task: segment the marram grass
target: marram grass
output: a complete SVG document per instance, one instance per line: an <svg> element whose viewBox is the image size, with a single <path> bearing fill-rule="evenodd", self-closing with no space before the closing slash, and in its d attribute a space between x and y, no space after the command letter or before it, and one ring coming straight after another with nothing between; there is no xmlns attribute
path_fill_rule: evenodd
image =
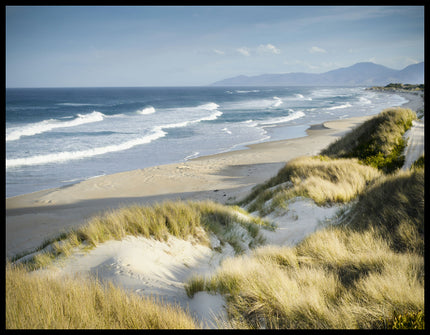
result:
<svg viewBox="0 0 430 335"><path fill-rule="evenodd" d="M96 280L76 279L65 279L59 280L29 272L23 266L12 266L9 262L6 266L6 325L6 329L194 329L200 327L189 314L178 306L170 305L153 298L142 297L117 287L110 283L103 285Z"/></svg>
<svg viewBox="0 0 430 335"><path fill-rule="evenodd" d="M279 208L286 209L288 201L298 196L302 196L310 198L318 205L330 205L336 203L346 203L354 199L365 190L366 186L372 181L382 175L377 169L359 163L357 159L331 159L325 156L316 156L314 157L299 157L287 163L285 167L280 170L277 175L265 183L257 186L249 196L240 203L243 205L247 205L247 209L251 212L259 210L260 214L265 215ZM267 205L268 200L271 200L269 205Z"/></svg>
<svg viewBox="0 0 430 335"><path fill-rule="evenodd" d="M226 297L231 324L241 328L339 329L424 328L424 259L423 255L424 241L423 229L424 219L424 169L415 169L408 171L380 177L366 189L343 217L343 222L329 226L310 235L294 247L263 246L254 250L252 254L225 260L212 276L196 276L190 279L186 288L189 297L202 290L221 293Z"/></svg>
<svg viewBox="0 0 430 335"><path fill-rule="evenodd" d="M167 201L162 203L149 206L134 205L115 210L107 211L90 219L84 226L66 233L61 234L57 240L53 239L43 245L44 249L37 252L25 261L29 269L35 269L47 266L55 259L59 257L68 256L78 247L92 248L103 242L114 239L120 240L129 235L135 236L150 237L160 240L167 240L169 236L173 236L185 239L191 238L198 243L209 245L209 232L214 234L220 239L221 244L230 243L238 254L249 248L253 248L264 243L264 239L260 232L260 226L269 229L274 229L273 225L257 217L250 216L246 211L236 206L226 206L210 201L193 202L173 201ZM248 246L244 246L240 236L231 232L239 225L244 229L251 238Z"/></svg>
<svg viewBox="0 0 430 335"><path fill-rule="evenodd" d="M365 122L320 152L323 155L340 158L357 158L365 164L377 168L386 173L391 173L402 167L404 160L402 153L406 144L403 138L404 133L412 126L412 121L417 118L415 112L409 109L397 107L398 108L388 108L369 120Z"/></svg>
<svg viewBox="0 0 430 335"><path fill-rule="evenodd" d="M333 329L384 328L384 322L390 319L394 314L418 311L424 309L424 264L423 257L409 253L396 253L389 248L386 242L371 233L364 234L337 228L318 232L312 235L296 248L280 247L260 247L250 256L243 256L225 260L220 268L214 275L207 277L196 276L190 280L187 292L190 296L201 290L222 293L227 298L230 321L248 328Z"/></svg>

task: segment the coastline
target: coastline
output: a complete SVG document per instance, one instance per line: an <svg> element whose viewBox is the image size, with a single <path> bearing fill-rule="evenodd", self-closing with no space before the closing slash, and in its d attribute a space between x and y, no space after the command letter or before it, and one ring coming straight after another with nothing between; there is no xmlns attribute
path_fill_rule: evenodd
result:
<svg viewBox="0 0 430 335"><path fill-rule="evenodd" d="M11 257L18 253L30 251L41 244L44 240L53 237L66 230L79 226L92 216L106 210L134 203L149 204L169 199L174 200L198 200L209 199L222 203L226 203L241 199L256 185L275 175L289 160L301 156L318 154L322 149L354 127L355 127L373 116L366 116L325 122L309 127L306 132L308 136L284 140L266 142L248 145L248 149L232 151L197 158L181 163L164 165L113 174L90 179L60 188L49 189L6 199L6 256ZM410 101L402 106L416 111L423 106L423 98L412 93L387 92L402 95Z"/></svg>

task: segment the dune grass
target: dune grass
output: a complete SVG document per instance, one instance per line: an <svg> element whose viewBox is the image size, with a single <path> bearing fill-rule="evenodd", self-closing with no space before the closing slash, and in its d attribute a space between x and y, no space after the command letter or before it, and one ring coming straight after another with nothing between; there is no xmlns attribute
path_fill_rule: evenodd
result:
<svg viewBox="0 0 430 335"><path fill-rule="evenodd" d="M406 143L402 136L412 125L412 121L417 118L415 113L412 110L398 107L386 109L371 119L365 122L323 150L320 154L335 158L357 158L365 164L375 167L386 173L391 173L400 168L404 163L404 157L402 153L406 145Z"/></svg>
<svg viewBox="0 0 430 335"><path fill-rule="evenodd" d="M197 243L209 245L209 233L215 234L223 245L227 243L231 244L237 253L241 253L247 248L253 248L265 242L260 232L260 226L269 229L274 229L273 225L257 217L250 216L246 211L236 206L226 206L210 201L193 202L167 201L162 203L149 206L134 205L115 210L108 211L91 219L83 226L75 230L72 230L46 242L33 255L26 258L24 263L32 270L47 266L54 260L63 256L69 256L78 246L90 249L105 241L114 239L120 240L129 235L163 240L167 240L169 236L173 236L184 239L191 238ZM247 245L243 245L243 239L241 234L235 234L239 225L251 237Z"/></svg>
<svg viewBox="0 0 430 335"><path fill-rule="evenodd" d="M345 203L351 201L359 195L371 181L380 176L382 174L376 169L359 163L357 159L332 159L325 156L317 156L313 157L300 157L287 163L285 167L280 170L277 175L265 183L254 188L250 195L239 204L246 205L249 212L259 211L260 215L265 215L279 208L286 209L288 201L298 196L303 196L313 199L317 205L330 205L336 203ZM269 206L266 204L270 200Z"/></svg>
<svg viewBox="0 0 430 335"><path fill-rule="evenodd" d="M425 156L424 154L421 156L412 164L411 169L420 169L420 168L424 169L425 165Z"/></svg>
<svg viewBox="0 0 430 335"><path fill-rule="evenodd" d="M380 235L385 237L394 251L400 252L409 251L424 254L424 168L417 168L406 171L399 171L394 175L389 175L379 179L364 193L360 196L359 200L342 220L342 224L357 230L366 231L364 230L372 229Z"/></svg>
<svg viewBox="0 0 430 335"><path fill-rule="evenodd" d="M224 261L218 272L209 278L197 277L191 280L187 292L191 297L195 292L191 284L197 280L200 287L210 292L219 292L227 298L229 318L237 324L242 324L244 328L291 328L295 329L384 328L384 323L396 313L416 312L424 309L424 265L423 258L415 254L401 254L393 252L385 243L371 234L347 233L335 229L318 232L298 248L274 247L267 251L265 247L258 248L253 256L244 256ZM327 259L322 256L314 258L315 252L323 250ZM327 246L330 241L335 246ZM376 252L371 247L377 247Z"/></svg>
<svg viewBox="0 0 430 335"><path fill-rule="evenodd" d="M201 290L222 293L227 298L230 321L238 328L313 328L320 329L335 328L362 329L414 327L424 328L424 257L423 214L424 170L418 169L391 175L383 176L365 192L345 215L341 223L331 225L310 235L294 247L259 247L250 255L225 260L217 272L209 277L197 276L190 279L186 288L189 297Z"/></svg>
<svg viewBox="0 0 430 335"><path fill-rule="evenodd" d="M9 263L6 267L6 288L5 292L6 304L6 329L194 329L200 327L188 313L177 306L167 304L154 298L142 297L119 288L110 283L103 285L96 280L72 279L66 279L58 280L30 272L21 265L13 265Z"/></svg>

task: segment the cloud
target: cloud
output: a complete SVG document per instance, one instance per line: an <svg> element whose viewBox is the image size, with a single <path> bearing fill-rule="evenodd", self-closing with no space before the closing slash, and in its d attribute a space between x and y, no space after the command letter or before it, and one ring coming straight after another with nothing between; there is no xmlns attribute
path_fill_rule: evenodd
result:
<svg viewBox="0 0 430 335"><path fill-rule="evenodd" d="M236 49L236 51L237 51L243 55L246 56L250 56L250 53L248 49L244 47L241 48Z"/></svg>
<svg viewBox="0 0 430 335"><path fill-rule="evenodd" d="M213 52L217 53L215 54L224 55L225 53L226 52L217 49L213 49Z"/></svg>
<svg viewBox="0 0 430 335"><path fill-rule="evenodd" d="M316 46L314 46L310 48L309 51L311 53L324 53L328 52L326 50Z"/></svg>
<svg viewBox="0 0 430 335"><path fill-rule="evenodd" d="M280 54L281 53L280 49L276 48L274 45L270 44L265 44L267 45L260 45L258 48L259 51L262 52L268 52L276 54Z"/></svg>

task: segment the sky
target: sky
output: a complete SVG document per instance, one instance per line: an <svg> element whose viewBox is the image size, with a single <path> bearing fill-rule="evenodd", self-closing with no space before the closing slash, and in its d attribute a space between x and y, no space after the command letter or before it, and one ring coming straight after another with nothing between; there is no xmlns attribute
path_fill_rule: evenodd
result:
<svg viewBox="0 0 430 335"><path fill-rule="evenodd" d="M6 87L123 87L146 86L204 86L223 79L240 75L299 72L320 73L369 61L399 70L409 65L424 61L424 6L6 6Z"/></svg>

